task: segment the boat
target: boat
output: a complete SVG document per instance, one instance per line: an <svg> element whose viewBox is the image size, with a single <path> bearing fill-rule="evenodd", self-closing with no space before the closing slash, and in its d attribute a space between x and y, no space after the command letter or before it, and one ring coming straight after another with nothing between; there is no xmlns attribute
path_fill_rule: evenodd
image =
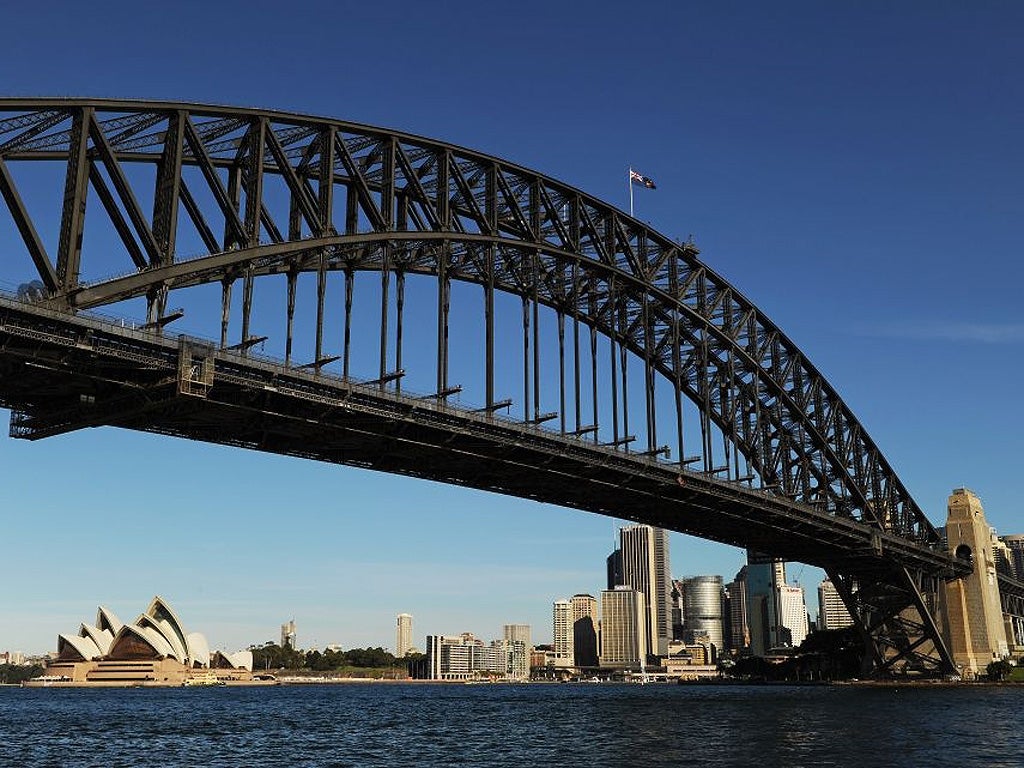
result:
<svg viewBox="0 0 1024 768"><path fill-rule="evenodd" d="M195 675L185 678L182 682L182 687L201 686L225 686L226 682L217 678L216 674L212 670L201 674Z"/></svg>

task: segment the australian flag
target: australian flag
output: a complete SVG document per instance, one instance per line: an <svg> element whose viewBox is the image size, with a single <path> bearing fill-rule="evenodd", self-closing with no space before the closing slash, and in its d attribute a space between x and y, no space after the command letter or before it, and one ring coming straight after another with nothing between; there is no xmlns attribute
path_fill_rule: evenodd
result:
<svg viewBox="0 0 1024 768"><path fill-rule="evenodd" d="M631 183L641 185L650 189L656 189L655 182L651 179L630 168L630 179Z"/></svg>

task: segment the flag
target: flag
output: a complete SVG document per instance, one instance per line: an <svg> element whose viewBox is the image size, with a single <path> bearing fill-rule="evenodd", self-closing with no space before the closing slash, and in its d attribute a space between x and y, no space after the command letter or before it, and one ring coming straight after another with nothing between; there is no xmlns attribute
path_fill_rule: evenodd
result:
<svg viewBox="0 0 1024 768"><path fill-rule="evenodd" d="M631 183L638 184L650 189L656 189L655 182L651 179L630 168L630 179Z"/></svg>

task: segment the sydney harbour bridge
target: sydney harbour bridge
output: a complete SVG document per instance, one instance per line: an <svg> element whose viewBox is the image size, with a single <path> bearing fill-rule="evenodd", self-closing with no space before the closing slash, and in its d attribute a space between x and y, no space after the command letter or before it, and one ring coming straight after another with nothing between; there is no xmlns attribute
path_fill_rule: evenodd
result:
<svg viewBox="0 0 1024 768"><path fill-rule="evenodd" d="M701 261L694 244L674 241L614 207L533 170L447 143L366 125L271 111L161 102L0 98L0 235L0 371L0 405L11 410L11 437L35 440L88 427L116 426L426 478L639 521L826 569L861 630L875 672L952 673L954 664L933 616L941 584L971 572L972 562L954 557L855 416L809 360L756 306ZM1007 580L1002 594L1020 610L1024 588Z"/></svg>

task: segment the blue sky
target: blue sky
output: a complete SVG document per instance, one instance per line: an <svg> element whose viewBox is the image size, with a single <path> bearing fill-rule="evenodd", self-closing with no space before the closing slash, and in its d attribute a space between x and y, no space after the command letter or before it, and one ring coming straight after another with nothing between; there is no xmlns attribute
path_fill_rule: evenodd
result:
<svg viewBox="0 0 1024 768"><path fill-rule="evenodd" d="M737 286L786 331L845 398L934 523L942 524L949 490L965 484L981 496L991 523L1004 533L1023 531L1016 474L1024 449L1024 417L1019 406L1024 338L1020 244L1023 239L1024 7L1016 3L630 3L516 3L501 11L476 3L201 3L156 6L109 2L102 8L59 2L6 11L0 35L0 71L5 95L68 95L173 99L292 110L401 129L494 154L539 170L626 209L628 164L656 180L657 191L636 190L636 215L671 237L694 237L705 261ZM493 638L507 621L531 623L538 642L550 638L550 602L575 592L600 590L616 523L608 518L403 478L115 430L94 430L32 444L0 438L3 556L0 560L0 650L44 651L103 602L127 620L160 593L217 648L277 639L279 623L295 617L301 645L393 645L395 613L413 613L418 644L426 633L471 631ZM674 535L673 574L735 573L744 556L736 550ZM812 592L821 572L791 568ZM0 255L17 245L0 223ZM17 282L6 258L0 257L0 281Z"/></svg>

